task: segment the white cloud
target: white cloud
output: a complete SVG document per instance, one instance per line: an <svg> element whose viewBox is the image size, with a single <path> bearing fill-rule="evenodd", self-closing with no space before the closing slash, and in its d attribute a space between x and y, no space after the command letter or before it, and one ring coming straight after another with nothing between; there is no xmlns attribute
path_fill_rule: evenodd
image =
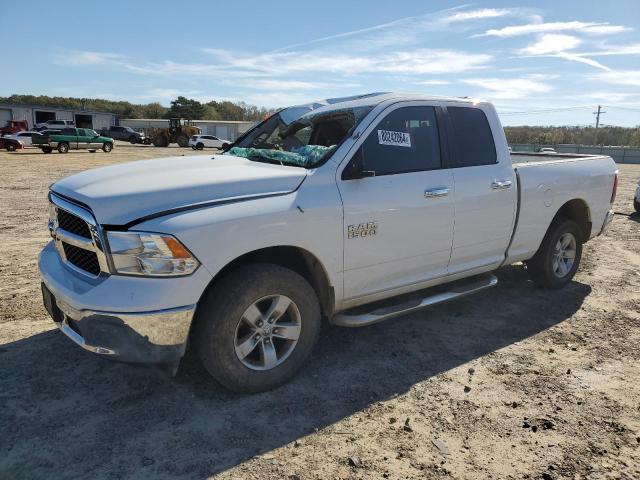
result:
<svg viewBox="0 0 640 480"><path fill-rule="evenodd" d="M625 71L620 70L616 71L613 71L601 73L593 76L589 79L610 84L627 86L640 87L640 70L627 70Z"/></svg>
<svg viewBox="0 0 640 480"><path fill-rule="evenodd" d="M444 15L439 21L444 24L459 22L462 22L485 19L502 17L512 15L516 12L512 9L483 8L476 10L455 12Z"/></svg>
<svg viewBox="0 0 640 480"><path fill-rule="evenodd" d="M604 45L603 50L590 52L586 53L580 53L580 55L587 56L604 56L627 55L636 55L640 54L640 42L635 44L625 45Z"/></svg>
<svg viewBox="0 0 640 480"><path fill-rule="evenodd" d="M537 23L513 26L509 26L498 29L493 29L487 30L484 34L485 36L510 37L539 33L545 33L565 31L572 31L581 32L589 34L603 34L620 33L630 31L630 28L618 25L611 25L607 23L601 23L574 21L568 22L559 22Z"/></svg>
<svg viewBox="0 0 640 480"><path fill-rule="evenodd" d="M552 91L553 87L546 83L537 80L533 78L517 78L513 79L493 78L472 78L462 80L464 83L485 89L485 93L478 96L484 96L490 99L520 99L529 97L532 94L546 93Z"/></svg>
<svg viewBox="0 0 640 480"><path fill-rule="evenodd" d="M441 85L448 85L452 83L452 82L444 80L426 80L422 81L419 81L411 82L417 85L432 85L436 86Z"/></svg>
<svg viewBox="0 0 640 480"><path fill-rule="evenodd" d="M543 55L561 52L575 48L581 43L580 39L574 36L559 34L544 34L536 42L519 51L521 53L527 55Z"/></svg>

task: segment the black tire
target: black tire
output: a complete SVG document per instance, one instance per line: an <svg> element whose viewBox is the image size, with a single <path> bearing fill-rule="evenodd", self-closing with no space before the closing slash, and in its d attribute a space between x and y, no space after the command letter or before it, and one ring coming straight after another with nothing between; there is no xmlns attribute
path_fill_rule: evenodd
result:
<svg viewBox="0 0 640 480"><path fill-rule="evenodd" d="M204 148L204 144L202 142L198 142L196 145L196 149L199 150L203 150Z"/></svg>
<svg viewBox="0 0 640 480"><path fill-rule="evenodd" d="M187 135L183 134L179 134L176 138L176 143L181 147L188 147L189 142L189 138Z"/></svg>
<svg viewBox="0 0 640 480"><path fill-rule="evenodd" d="M102 146L102 148L103 152L107 153L111 152L113 148L113 144L109 142L105 142Z"/></svg>
<svg viewBox="0 0 640 480"><path fill-rule="evenodd" d="M199 356L205 368L217 381L230 390L247 393L261 392L273 389L285 383L295 375L311 352L319 334L321 319L318 299L313 289L305 279L291 270L277 265L261 263L241 267L222 278L219 283L205 293L198 306L195 318L194 339ZM282 363L268 370L255 370L245 365L236 354L235 347L236 330L245 311L256 301L274 295L283 295L291 299L300 315L300 335L296 344Z"/></svg>
<svg viewBox="0 0 640 480"><path fill-rule="evenodd" d="M133 135L129 137L129 142L132 144L134 144L138 143L138 138L135 136Z"/></svg>
<svg viewBox="0 0 640 480"><path fill-rule="evenodd" d="M168 143L166 137L163 135L158 135L153 138L152 142L154 146L159 147L167 147Z"/></svg>
<svg viewBox="0 0 640 480"><path fill-rule="evenodd" d="M50 147L42 147L41 149L43 153L48 154L52 153L53 149Z"/></svg>
<svg viewBox="0 0 640 480"><path fill-rule="evenodd" d="M564 218L557 218L550 226L535 256L526 262L529 275L532 281L542 288L551 289L558 289L564 287L567 283L571 281L579 267L581 257L584 234L576 222L572 220ZM554 272L554 257L556 250L556 246L560 239L566 234L573 235L575 242L575 252L572 266L562 275Z"/></svg>
<svg viewBox="0 0 640 480"><path fill-rule="evenodd" d="M222 150L226 150L230 145L229 143L223 143L221 147Z"/></svg>
<svg viewBox="0 0 640 480"><path fill-rule="evenodd" d="M8 143L5 148L8 152L12 152L16 150L16 146L10 143Z"/></svg>
<svg viewBox="0 0 640 480"><path fill-rule="evenodd" d="M69 149L69 144L64 142L60 143L59 142L57 149L59 153L64 154L68 153Z"/></svg>

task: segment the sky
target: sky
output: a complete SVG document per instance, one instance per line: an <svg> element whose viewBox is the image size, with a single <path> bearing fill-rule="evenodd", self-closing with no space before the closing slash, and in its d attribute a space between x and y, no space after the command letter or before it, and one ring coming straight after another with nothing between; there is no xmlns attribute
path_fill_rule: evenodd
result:
<svg viewBox="0 0 640 480"><path fill-rule="evenodd" d="M101 98L142 103L159 102L167 106L178 94L201 101L232 100L268 107L280 107L314 100L369 92L394 91L435 95L476 97L494 102L505 125L593 125L597 105L603 105L601 125L640 126L640 0L577 1L560 0L472 2L411 0L403 1L294 0L203 2L128 1L51 3L32 0L26 6L20 2L4 2L0 37L3 47L0 95L23 94Z"/></svg>

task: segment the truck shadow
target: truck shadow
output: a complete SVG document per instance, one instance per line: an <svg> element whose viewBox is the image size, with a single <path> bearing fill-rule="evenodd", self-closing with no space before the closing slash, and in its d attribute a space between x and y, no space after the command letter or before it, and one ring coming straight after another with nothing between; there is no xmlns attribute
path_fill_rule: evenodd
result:
<svg viewBox="0 0 640 480"><path fill-rule="evenodd" d="M534 335L570 318L580 307L592 288L575 280L561 291L541 291L529 283L523 267L513 266L499 271L499 286L477 295L363 329L347 329L329 326L324 329L314 354L297 379L275 391L256 395L231 394L213 382L191 354L186 358L176 379L150 368L109 362L78 349L55 330L0 346L0 406L0 432L0 478L44 477L75 478L89 475L94 478L154 477L203 478L228 469L258 455L298 440L314 431L333 428L333 424L376 403L403 394L429 378Z"/></svg>

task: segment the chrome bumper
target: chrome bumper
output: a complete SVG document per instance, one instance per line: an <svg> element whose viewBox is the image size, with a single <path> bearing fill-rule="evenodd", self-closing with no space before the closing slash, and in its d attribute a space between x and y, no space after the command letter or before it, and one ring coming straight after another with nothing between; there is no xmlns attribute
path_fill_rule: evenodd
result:
<svg viewBox="0 0 640 480"><path fill-rule="evenodd" d="M54 300L51 315L61 332L82 348L91 352L126 362L164 364L177 364L185 352L189 331L196 305L190 305L177 308L148 312L125 313L83 310L77 310L57 298L49 290L49 294Z"/></svg>
<svg viewBox="0 0 640 480"><path fill-rule="evenodd" d="M608 226L613 220L614 216L614 212L613 210L609 210L606 215L603 224L599 233L599 235L603 234Z"/></svg>

